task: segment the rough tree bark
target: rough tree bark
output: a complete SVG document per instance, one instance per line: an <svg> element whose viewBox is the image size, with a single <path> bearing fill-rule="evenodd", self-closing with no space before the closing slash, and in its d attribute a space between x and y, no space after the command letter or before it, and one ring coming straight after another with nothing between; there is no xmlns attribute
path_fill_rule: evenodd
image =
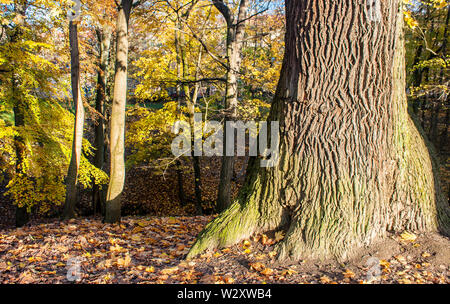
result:
<svg viewBox="0 0 450 304"><path fill-rule="evenodd" d="M116 27L116 65L114 87L114 93L110 123L110 143L111 165L110 180L107 194L105 216L104 221L108 223L115 223L120 221L121 213L121 199L125 181L125 164L124 153L125 119L127 88L127 74L128 52L128 24L132 6L133 0L122 0L118 12Z"/></svg>
<svg viewBox="0 0 450 304"><path fill-rule="evenodd" d="M242 50L244 34L244 30L247 18L248 4L248 0L241 0L239 6L237 16L235 17L228 6L221 0L213 0L213 3L225 19L227 26L227 37L226 41L227 63L225 102L225 120L235 120L237 114L238 92L238 76L242 60ZM216 211L220 212L231 206L231 184L233 176L235 156L226 156L225 152L222 161L218 194L216 205ZM224 126L224 133L227 131Z"/></svg>
<svg viewBox="0 0 450 304"><path fill-rule="evenodd" d="M66 195L63 213L63 219L75 218L75 207L77 199L77 188L78 172L81 158L84 120L84 115L85 113L81 94L80 81L79 49L78 44L77 21L70 21L69 26L70 54L71 52L71 84L73 100L75 108L75 118L71 158L66 179Z"/></svg>
<svg viewBox="0 0 450 304"><path fill-rule="evenodd" d="M97 78L97 91L95 108L99 115L98 115L94 129L95 129L95 150L94 165L98 168L102 170L104 169L105 157L105 121L104 117L105 113L105 105L107 101L106 89L107 87L107 72L108 68L110 47L111 45L112 33L109 26L103 26L103 28L97 29L97 33L100 49L99 67ZM93 187L93 211L95 215L99 209L104 216L104 212L106 200L106 191L94 182Z"/></svg>
<svg viewBox="0 0 450 304"><path fill-rule="evenodd" d="M253 234L266 231L282 229L286 231L285 238L277 245L278 259L325 258L347 259L354 255L358 248L385 236L388 231L416 230L421 232L438 230L450 235L450 210L439 189L439 182L433 171L433 164L425 143L408 114L406 101L402 10L400 0L370 1L380 5L378 12L360 1L286 0L287 29L286 38L286 51L279 83L269 117L270 121L280 120L280 162L273 168L260 168L258 159L253 158L249 167L249 174L236 202L205 228L188 254L189 259L207 249L232 245Z"/></svg>

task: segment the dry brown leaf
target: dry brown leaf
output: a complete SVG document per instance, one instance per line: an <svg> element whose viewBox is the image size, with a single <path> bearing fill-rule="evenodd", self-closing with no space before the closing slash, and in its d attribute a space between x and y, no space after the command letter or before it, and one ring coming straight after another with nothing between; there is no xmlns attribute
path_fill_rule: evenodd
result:
<svg viewBox="0 0 450 304"><path fill-rule="evenodd" d="M265 268L265 269L260 272L260 273L264 275L269 276L273 274L273 269L269 268Z"/></svg>
<svg viewBox="0 0 450 304"><path fill-rule="evenodd" d="M284 237L285 235L283 231L279 231L275 233L275 242L281 241Z"/></svg>
<svg viewBox="0 0 450 304"><path fill-rule="evenodd" d="M250 264L250 268L259 272L259 271L263 271L266 268L265 265L259 262L255 262Z"/></svg>
<svg viewBox="0 0 450 304"><path fill-rule="evenodd" d="M345 278L349 278L351 279L355 277L355 273L352 271L348 269L347 268L345 272L343 272L343 274Z"/></svg>
<svg viewBox="0 0 450 304"><path fill-rule="evenodd" d="M179 271L179 269L176 265L175 267L168 268L161 270L161 272L160 273L164 275L170 275L174 274Z"/></svg>

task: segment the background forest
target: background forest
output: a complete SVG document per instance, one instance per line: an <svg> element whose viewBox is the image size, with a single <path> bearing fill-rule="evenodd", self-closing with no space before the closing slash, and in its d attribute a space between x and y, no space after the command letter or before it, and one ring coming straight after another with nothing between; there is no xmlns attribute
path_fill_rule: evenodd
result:
<svg viewBox="0 0 450 304"><path fill-rule="evenodd" d="M214 248L224 239L221 224L228 214L237 215L234 200L249 174L253 160L248 157L173 156L171 149L174 123L183 119L193 128L195 113L202 113L204 121L265 121L273 113L282 85L278 86L290 27L284 5L301 2L271 0L137 0L82 0L0 0L0 282L22 283L80 281L94 283L156 282L247 283L309 282L318 283L371 283L367 273L376 268L384 282L409 283L449 283L448 239L429 230L424 234L395 231L381 246L372 248L363 256L378 256L377 260L322 264L301 260L296 264L274 263L276 243L287 239L285 230L261 232L233 243L229 248ZM430 153L438 162L446 202L450 194L450 109L449 38L450 2L443 0L403 0L406 76L408 111L429 145ZM406 218L414 225L428 228L428 216ZM213 219L208 231L195 243L195 236ZM193 244L195 251L190 261L183 260ZM78 276L70 278L71 265L76 265ZM419 193L422 198L434 197L434 193ZM380 79L394 77L377 72ZM403 181L406 189L410 180L408 175ZM238 220L245 230L247 222ZM330 251L326 243L324 257Z"/></svg>
<svg viewBox="0 0 450 304"><path fill-rule="evenodd" d="M227 62L227 25L220 13L209 1L139 1L133 4L128 36L129 41L126 119L126 178L122 214L184 215L215 212L219 180L220 158L172 158L170 147L174 134L170 131L173 123L183 117L187 119L193 111L202 111L207 119L220 120L224 118ZM66 192L66 181L71 156L76 106L72 97L70 69L69 22L66 13L71 9L72 1L1 1L0 76L0 103L1 225L11 225L20 211L39 217L55 217L61 214ZM117 4L113 1L83 1L81 7L81 17L78 22L80 91L85 117L82 150L77 181L78 197L75 208L78 215L101 214L109 177L109 141L116 55L116 28ZM448 35L450 8L445 0L406 1L406 56L408 97L411 108L442 160L442 171L447 189L450 163L448 137L449 112ZM238 118L244 120L263 120L266 116L276 88L283 55L284 35L284 8L276 1L250 1L243 34L237 82ZM238 158L231 184L235 194L245 174L246 158ZM230 9L236 13L238 2Z"/></svg>

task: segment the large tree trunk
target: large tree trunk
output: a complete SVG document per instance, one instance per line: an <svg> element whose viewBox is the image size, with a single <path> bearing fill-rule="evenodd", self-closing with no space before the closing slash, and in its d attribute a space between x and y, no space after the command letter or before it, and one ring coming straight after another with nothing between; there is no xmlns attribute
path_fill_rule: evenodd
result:
<svg viewBox="0 0 450 304"><path fill-rule="evenodd" d="M413 230L432 231L439 229L450 235L450 211L439 190L439 182L433 173L433 165L425 143L408 114L406 101L402 11L399 0L374 1L374 10L359 1L286 0L287 25L286 50L280 80L269 118L270 121L280 121L280 161L274 168L260 168L258 159L251 159L249 174L236 202L205 228L189 253L188 259L207 249L231 245L255 233L286 228L286 235L277 248L280 259L321 258L335 257L342 260L352 256L358 247L369 244L391 231Z"/></svg>
<svg viewBox="0 0 450 304"><path fill-rule="evenodd" d="M75 109L75 117L73 138L71 159L66 180L66 193L65 204L63 214L64 219L75 218L75 207L77 199L77 188L78 172L81 158L84 120L84 108L81 94L80 81L79 51L78 44L77 24L76 21L70 21L69 26L69 34L71 58L71 82L72 92Z"/></svg>
<svg viewBox="0 0 450 304"><path fill-rule="evenodd" d="M125 123L127 88L127 72L128 50L128 24L133 0L122 0L119 9L116 27L117 34L116 39L116 65L114 91L110 124L110 143L111 165L110 180L107 195L105 218L105 222L110 223L120 222L121 212L121 199L125 181L125 160L124 149Z"/></svg>
<svg viewBox="0 0 450 304"><path fill-rule="evenodd" d="M104 108L107 100L106 94L107 82L107 74L111 41L112 35L111 30L108 26L104 26L102 29L98 29L97 33L100 49L99 68L98 73L96 102L95 107L98 114L95 127L95 150L94 165L98 168L102 170L104 169L105 157L105 132L104 128L105 120L104 118L105 112ZM104 214L104 209L106 201L106 191L103 189L104 185L97 185L94 180L93 191L93 209L94 215L100 209L103 216Z"/></svg>
<svg viewBox="0 0 450 304"><path fill-rule="evenodd" d="M226 127L225 125L227 120L235 120L237 115L238 95L238 76L242 60L242 51L244 34L244 30L246 22L248 7L248 0L241 0L239 6L238 14L236 18L232 16L229 8L225 5L223 1L213 1L214 4L224 17L227 24L227 39L226 43L227 51L227 68L225 98L225 112L224 133L226 139ZM231 206L231 185L234 172L234 168L235 156L228 156L224 153L222 160L220 175L220 179L216 204L216 211L220 212ZM234 145L234 142L224 144L224 152L228 144Z"/></svg>

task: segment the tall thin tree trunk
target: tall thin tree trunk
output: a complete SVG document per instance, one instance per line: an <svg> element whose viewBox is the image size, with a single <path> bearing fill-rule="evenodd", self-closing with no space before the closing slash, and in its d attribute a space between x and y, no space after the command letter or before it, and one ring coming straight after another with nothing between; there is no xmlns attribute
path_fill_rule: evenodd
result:
<svg viewBox="0 0 450 304"><path fill-rule="evenodd" d="M176 171L178 187L178 195L179 201L182 206L185 206L186 202L185 194L184 189L184 184L183 171L181 168L181 164L180 160L176 160Z"/></svg>
<svg viewBox="0 0 450 304"><path fill-rule="evenodd" d="M229 120L231 121L236 120L238 100L238 76L242 60L242 50L244 34L248 8L248 0L241 0L240 3L237 17L233 18L229 8L221 1L213 1L217 9L221 12L225 19L227 24L227 39L226 43L227 51L227 62L228 68L226 78L225 105L224 137L227 138L226 131L226 121ZM231 189L234 172L234 167L235 157L226 155L226 145L234 145L234 142L231 143L225 143L224 148L224 153L222 160L218 193L216 204L216 211L220 212L231 206Z"/></svg>
<svg viewBox="0 0 450 304"><path fill-rule="evenodd" d="M440 185L424 140L408 114L405 87L403 20L400 0L376 0L368 7L359 1L297 0L286 0L287 31L286 36L286 51L279 83L268 121L280 121L280 156L278 165L272 168L260 168L258 159L252 158L249 167L249 174L236 202L205 228L190 251L188 259L205 250L234 244L255 233L273 230L284 229L286 233L284 239L276 247L279 259L326 258L334 257L343 260L354 255L359 248L387 235L388 231L416 230L421 231L440 231L450 235L450 209L439 189Z"/></svg>
<svg viewBox="0 0 450 304"><path fill-rule="evenodd" d="M118 12L116 28L117 33L116 38L116 64L114 93L110 125L110 141L111 167L109 187L108 187L105 217L105 222L110 223L115 223L120 221L121 213L121 199L125 181L125 158L124 151L125 124L127 89L127 73L128 51L128 24L132 6L133 0L122 0Z"/></svg>
<svg viewBox="0 0 450 304"><path fill-rule="evenodd" d="M94 165L98 168L102 170L104 169L105 157L105 122L104 118L105 112L105 105L107 101L106 89L108 74L107 76L110 49L112 34L111 29L106 26L97 30L97 35L99 40L100 52L100 56L97 85L97 91L95 107L97 112L99 114L94 128L95 136L95 150ZM97 185L94 180L93 191L93 211L95 215L99 209L104 216L104 212L106 200L106 196L105 185Z"/></svg>
<svg viewBox="0 0 450 304"><path fill-rule="evenodd" d="M69 26L69 34L71 58L71 75L72 93L75 110L75 117L73 138L71 159L66 180L66 193L65 204L63 214L64 219L75 218L75 207L77 200L77 188L78 172L81 158L84 120L84 108L81 93L80 80L79 50L78 46L77 21L70 21Z"/></svg>

